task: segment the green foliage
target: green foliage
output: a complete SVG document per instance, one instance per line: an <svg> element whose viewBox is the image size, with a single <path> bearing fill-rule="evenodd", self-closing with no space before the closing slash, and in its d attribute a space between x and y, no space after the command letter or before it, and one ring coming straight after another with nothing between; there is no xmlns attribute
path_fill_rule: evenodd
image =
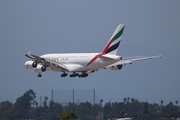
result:
<svg viewBox="0 0 180 120"><path fill-rule="evenodd" d="M31 90L25 92L22 97L17 98L16 102L14 104L14 108L18 110L17 113L19 115L16 115L20 118L28 118L29 117L29 113L30 111L29 110L31 106L32 105L33 105L35 97L36 99L36 94L33 90L29 89Z"/></svg>
<svg viewBox="0 0 180 120"><path fill-rule="evenodd" d="M70 120L74 118L75 120L77 118L76 114L74 112L70 111L69 112L61 114L62 115L58 116L58 120Z"/></svg>
<svg viewBox="0 0 180 120"><path fill-rule="evenodd" d="M146 102L145 101L144 106L143 113L148 113L148 103Z"/></svg>
<svg viewBox="0 0 180 120"><path fill-rule="evenodd" d="M126 111L122 109L120 112L122 118L124 118L125 112Z"/></svg>
<svg viewBox="0 0 180 120"><path fill-rule="evenodd" d="M3 102L1 102L0 105L0 119L13 119L16 115L17 114L13 107L13 104L11 102L7 101Z"/></svg>
<svg viewBox="0 0 180 120"><path fill-rule="evenodd" d="M79 118L77 119L79 120L94 120L94 116L90 114L84 114Z"/></svg>
<svg viewBox="0 0 180 120"><path fill-rule="evenodd" d="M121 102L110 102L104 103L103 107L102 104L103 100L101 98L100 103L94 105L88 102L82 102L77 104L75 103L70 102L65 106L64 106L59 103L54 102L50 100L48 105L48 99L46 96L44 97L43 106L37 106L39 105L37 101L35 101L36 95L34 91L30 89L30 90L26 91L23 95L18 98L14 104L8 101L6 101L0 102L0 120L15 120L13 119L21 120L25 119L38 120L69 120L73 119L80 120L94 120L94 114L95 116L99 115L105 119L111 119L115 118L130 117L134 119L132 120L158 120L162 118L165 119L175 118L180 117L180 106L178 106L178 101L176 100L173 105L173 102L169 102L169 104L165 105L163 105L163 99L162 101L161 99L159 104L155 103L151 104L147 102L140 102L136 99L128 97L121 100Z"/></svg>

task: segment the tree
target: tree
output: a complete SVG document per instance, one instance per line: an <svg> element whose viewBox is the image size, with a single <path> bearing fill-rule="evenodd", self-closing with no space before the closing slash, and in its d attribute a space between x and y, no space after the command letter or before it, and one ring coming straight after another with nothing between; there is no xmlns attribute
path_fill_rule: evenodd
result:
<svg viewBox="0 0 180 120"><path fill-rule="evenodd" d="M9 101L4 101L6 102L1 102L0 105L0 119L12 119L12 115L13 117L16 113L12 111L13 109L13 104Z"/></svg>
<svg viewBox="0 0 180 120"><path fill-rule="evenodd" d="M126 104L127 100L127 98L123 98L124 104Z"/></svg>
<svg viewBox="0 0 180 120"><path fill-rule="evenodd" d="M108 112L109 111L111 107L111 103L109 102L107 103L105 103L104 108L104 110Z"/></svg>
<svg viewBox="0 0 180 120"><path fill-rule="evenodd" d="M148 113L148 102L145 102L144 104L144 108L143 113Z"/></svg>
<svg viewBox="0 0 180 120"><path fill-rule="evenodd" d="M124 118L125 112L125 110L123 108L120 112L122 118Z"/></svg>
<svg viewBox="0 0 180 120"><path fill-rule="evenodd" d="M39 104L36 100L35 103L36 107L38 107L38 103Z"/></svg>
<svg viewBox="0 0 180 120"><path fill-rule="evenodd" d="M163 100L160 101L162 107L163 104Z"/></svg>
<svg viewBox="0 0 180 120"><path fill-rule="evenodd" d="M17 98L16 102L14 104L15 109L18 110L18 117L21 118L26 118L29 116L29 112L31 105L33 105L35 97L36 99L36 94L33 90L29 89L31 90L25 92L22 97Z"/></svg>
<svg viewBox="0 0 180 120"><path fill-rule="evenodd" d="M127 103L129 103L130 97L127 97Z"/></svg>
<svg viewBox="0 0 180 120"><path fill-rule="evenodd" d="M175 101L176 105L178 105L178 100Z"/></svg>
<svg viewBox="0 0 180 120"><path fill-rule="evenodd" d="M54 102L51 100L49 103L49 108L52 113L57 114L62 113L63 107L61 104Z"/></svg>
<svg viewBox="0 0 180 120"><path fill-rule="evenodd" d="M134 103L135 99L133 98L131 98L131 103Z"/></svg>
<svg viewBox="0 0 180 120"><path fill-rule="evenodd" d="M48 97L46 96L45 95L43 103L45 109L46 107L47 109L47 103Z"/></svg>
<svg viewBox="0 0 180 120"><path fill-rule="evenodd" d="M74 112L70 111L69 112L61 114L62 115L58 116L58 120L70 120L74 118L75 120L77 118L76 114Z"/></svg>
<svg viewBox="0 0 180 120"><path fill-rule="evenodd" d="M171 101L167 106L173 107L173 103Z"/></svg>
<svg viewBox="0 0 180 120"><path fill-rule="evenodd" d="M46 97L45 95L44 100L47 101L48 99L47 95Z"/></svg>
<svg viewBox="0 0 180 120"><path fill-rule="evenodd" d="M102 106L103 100L104 99L100 99L101 106Z"/></svg>
<svg viewBox="0 0 180 120"><path fill-rule="evenodd" d="M84 114L79 118L78 116L78 120L94 120L94 116L90 114Z"/></svg>

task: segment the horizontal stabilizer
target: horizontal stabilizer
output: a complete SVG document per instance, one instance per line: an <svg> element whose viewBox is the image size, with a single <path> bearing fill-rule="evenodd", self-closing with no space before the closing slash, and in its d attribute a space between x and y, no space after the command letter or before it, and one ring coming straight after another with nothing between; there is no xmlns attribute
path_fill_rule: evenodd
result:
<svg viewBox="0 0 180 120"><path fill-rule="evenodd" d="M112 55L108 54L105 54L101 56L98 56L99 58L112 60L120 60L121 58L121 56Z"/></svg>
<svg viewBox="0 0 180 120"><path fill-rule="evenodd" d="M117 62L113 64L108 66L109 67L113 66L120 65L132 64L134 60L135 61L138 61L151 59L158 58L162 58L162 56L160 55L158 56L152 56L148 57L142 56L134 57L130 57L121 59Z"/></svg>

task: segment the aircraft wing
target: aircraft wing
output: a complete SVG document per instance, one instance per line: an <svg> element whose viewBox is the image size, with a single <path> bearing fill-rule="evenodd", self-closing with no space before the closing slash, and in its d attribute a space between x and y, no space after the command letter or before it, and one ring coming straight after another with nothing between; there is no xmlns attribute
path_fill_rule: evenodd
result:
<svg viewBox="0 0 180 120"><path fill-rule="evenodd" d="M66 71L71 72L71 70L64 65L54 61L46 59L47 58L43 58L39 56L34 55L29 52L26 54L25 55L25 56L33 60L33 61L37 61L35 62L40 63L46 66L46 67L50 67L53 68L54 67L59 69L63 71Z"/></svg>
<svg viewBox="0 0 180 120"><path fill-rule="evenodd" d="M34 55L29 52L26 54L25 55L25 56L33 60L34 61L38 62L36 63L41 63L45 61L45 59L38 56Z"/></svg>
<svg viewBox="0 0 180 120"><path fill-rule="evenodd" d="M117 62L108 66L109 67L113 66L120 65L132 64L134 60L135 61L138 61L151 59L156 58L162 58L162 56L160 55L158 56L149 56L151 57L141 56L133 57L123 58Z"/></svg>

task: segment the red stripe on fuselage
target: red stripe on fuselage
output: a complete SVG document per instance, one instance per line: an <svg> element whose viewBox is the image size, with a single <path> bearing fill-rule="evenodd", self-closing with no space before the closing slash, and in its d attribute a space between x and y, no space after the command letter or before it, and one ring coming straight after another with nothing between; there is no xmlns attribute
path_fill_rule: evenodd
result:
<svg viewBox="0 0 180 120"><path fill-rule="evenodd" d="M95 61L98 57L99 56L96 56L91 59L91 60L86 66L90 65L91 63Z"/></svg>

